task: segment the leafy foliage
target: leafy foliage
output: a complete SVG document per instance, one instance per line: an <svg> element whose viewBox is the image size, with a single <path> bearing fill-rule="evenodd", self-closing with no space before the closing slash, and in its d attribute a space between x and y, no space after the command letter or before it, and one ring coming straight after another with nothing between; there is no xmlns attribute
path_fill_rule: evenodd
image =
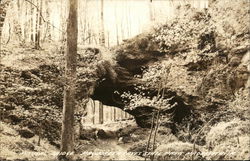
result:
<svg viewBox="0 0 250 161"><path fill-rule="evenodd" d="M215 1L209 9L209 12L211 16L211 24L213 24L216 28L217 40L217 45L222 47L223 48L231 49L236 47L239 45L249 45L249 38L250 34L249 29L249 17L250 19L249 10L249 1L247 0L241 0L233 1L229 3L225 1L222 1L218 0L220 1Z"/></svg>
<svg viewBox="0 0 250 161"><path fill-rule="evenodd" d="M137 84L134 88L137 92L133 93L130 93L130 91L122 93L121 96L127 105L127 108L132 109L133 109L140 106L148 106L155 107L161 109L167 109L171 107L172 107L169 103L170 99L172 98L168 99L164 98L164 92L163 87L164 89L164 83L166 83L166 79L169 68L168 68L163 64L159 63L155 63L157 64L151 65L148 69L144 69L143 72L142 76L138 75L135 75L135 78L138 79L141 84ZM158 92L158 94L153 96L151 96L153 91L149 91L148 89L153 89Z"/></svg>
<svg viewBox="0 0 250 161"><path fill-rule="evenodd" d="M192 49L201 48L205 48L205 45L209 45L206 47L209 49L213 47L212 44L204 44L203 46L199 46L202 37L206 37L213 36L214 30L215 32L215 28L212 24L211 26L210 21L209 21L211 17L207 10L201 11L197 11L199 10L192 8L191 10L190 6L185 6L185 8L180 7L179 12L184 11L183 13L179 13L179 16L178 16L174 19L166 24L155 29L155 33L153 35L153 40L157 43L159 44L160 50L162 52L172 52L175 50L179 50L177 51Z"/></svg>
<svg viewBox="0 0 250 161"><path fill-rule="evenodd" d="M166 24L155 29L156 32L152 35L153 39L159 46L161 52L173 53L187 50L192 49L202 49L206 48L205 52L206 51L214 50L215 47L226 49L231 49L235 47L240 44L244 44L249 45L248 38L249 40L249 6L249 1L245 0L240 1L235 1L231 3L226 3L226 1L216 1L212 6L207 9L200 10L192 8L188 5L179 8L177 12L178 16Z"/></svg>

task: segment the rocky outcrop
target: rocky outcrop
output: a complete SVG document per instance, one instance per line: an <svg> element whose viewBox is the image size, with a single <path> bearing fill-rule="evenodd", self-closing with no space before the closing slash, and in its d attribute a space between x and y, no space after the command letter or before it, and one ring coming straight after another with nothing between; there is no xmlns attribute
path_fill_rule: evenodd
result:
<svg viewBox="0 0 250 161"><path fill-rule="evenodd" d="M241 88L245 88L246 83L248 79L248 72L246 64L241 63L241 59L246 56L247 52L244 52L231 58L226 65L226 60L218 55L218 51L211 53L203 53L199 55L193 55L190 53L181 53L174 56L164 53L160 53L151 48L147 48L142 43L148 44L157 48L157 44L152 45L148 35L141 35L131 40L126 42L115 50L117 64L113 67L116 74L114 78L107 77L101 82L95 86L94 92L91 97L102 102L107 105L118 107L124 109L126 105L119 94L125 92L129 92L133 94L138 92L135 88L144 82L133 76L142 74L144 69L148 68L156 62L166 63L169 68L168 79L169 80L165 85L165 92L164 97L167 98L174 97L170 104L178 103L171 110L162 112L165 113L171 113L171 111L175 111L174 122L180 122L182 118L189 115L191 109L205 109L221 107L226 105L227 101L234 98L234 93ZM134 116L138 124L143 127L149 127L151 123L152 113L157 110L157 107L143 106L145 107L140 106L132 110L125 110L129 113ZM145 90L149 97L157 96L157 89L153 88L149 88ZM193 59L199 59L198 61L194 61ZM249 46L245 46L246 50ZM208 55L210 58L206 58ZM232 49L233 51L237 49Z"/></svg>
<svg viewBox="0 0 250 161"><path fill-rule="evenodd" d="M60 117L61 115L62 102L63 86L60 80L61 73L55 65L42 64L44 65L38 65L38 68L26 69L22 70L22 69L17 70L17 69L4 66L5 65L0 65L0 85L2 89L0 93L0 116L1 121L8 123L11 125L16 125L23 128L17 130L19 133L19 135L25 138L30 138L36 135L40 135L42 138L46 138L50 143L54 145L59 146L61 123Z"/></svg>
<svg viewBox="0 0 250 161"><path fill-rule="evenodd" d="M128 40L123 44L113 49L113 55L115 55L116 64L114 66L110 66L106 65L106 69L112 67L115 74L111 75L111 74L104 76L103 81L99 82L95 87L92 95L91 96L93 99L101 101L104 105L114 106L123 109L130 114L134 116L139 126L144 127L149 127L151 124L152 113L157 111L157 107L143 106L138 107L132 110L125 109L126 104L121 96L121 94L125 92L129 92L132 94L138 93L137 87L143 83L143 81L135 77L137 75L142 75L144 69L148 68L148 67L156 62L160 62L166 59L166 54L158 51L159 46L153 41L150 34L142 34L130 40ZM171 100L170 104L178 103L172 109L168 111L163 109L162 114L174 112L172 111L179 112L174 117L174 121L179 121L186 115L190 112L190 107L192 106L186 104L184 99L178 95L175 91L171 90L166 90L164 97L168 98L173 97L172 102ZM151 98L157 95L157 89L152 88L152 89L149 88L145 90Z"/></svg>
<svg viewBox="0 0 250 161"><path fill-rule="evenodd" d="M195 9L187 8L185 12L171 22L147 33L142 34L135 37L114 48L110 51L112 54L116 64L112 66L113 70L102 77L102 81L96 84L91 97L102 102L107 105L114 106L125 110L129 113L134 116L138 124L143 127L149 127L152 114L159 107L146 106L139 106L129 110L125 107L130 100L125 100L121 97L121 93L128 92L131 94L138 94L137 86L145 85L145 81L141 79L146 69L151 67L156 64L160 64L168 69L168 72L164 75L167 80L164 85L165 94L162 96L165 98L173 97L172 105L176 102L178 104L167 110L161 114L174 112L174 122L181 122L182 118L189 115L191 110L204 110L213 111L219 108L227 107L229 102L235 99L235 95L240 89L247 90L247 83L249 76L249 53L250 47L248 39L250 33L245 29L246 19L246 14L247 10L244 6L245 1L240 4L236 4L232 14L225 19L221 19L221 15L228 14L222 7L229 8L232 4L225 5L219 1L215 1L216 5L208 10L200 11L195 11ZM145 96L152 98L157 95L158 88L150 86L144 89ZM232 15L240 17L235 24L231 24L230 19ZM231 46L225 42L233 37ZM225 23L230 24L227 26L217 26ZM229 33L228 27L235 31ZM218 9L218 12L211 12Z"/></svg>

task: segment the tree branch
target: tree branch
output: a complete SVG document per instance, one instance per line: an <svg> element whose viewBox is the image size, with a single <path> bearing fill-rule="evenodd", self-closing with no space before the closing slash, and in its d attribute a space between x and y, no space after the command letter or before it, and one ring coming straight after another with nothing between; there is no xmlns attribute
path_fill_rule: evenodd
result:
<svg viewBox="0 0 250 161"><path fill-rule="evenodd" d="M58 28L47 20L46 20L42 14L42 12L39 8L39 7L29 0L24 0L24 1L29 3L37 9L38 12L39 10L39 13L43 21L44 22L48 24L54 28L55 28L59 31L63 33L67 33L66 32Z"/></svg>

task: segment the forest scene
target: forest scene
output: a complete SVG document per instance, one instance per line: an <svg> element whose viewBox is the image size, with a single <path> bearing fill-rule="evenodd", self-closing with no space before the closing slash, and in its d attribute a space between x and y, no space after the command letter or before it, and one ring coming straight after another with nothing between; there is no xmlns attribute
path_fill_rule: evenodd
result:
<svg viewBox="0 0 250 161"><path fill-rule="evenodd" d="M0 161L61 160L152 160L250 160L250 34L250 0L87 0L0 0Z"/></svg>

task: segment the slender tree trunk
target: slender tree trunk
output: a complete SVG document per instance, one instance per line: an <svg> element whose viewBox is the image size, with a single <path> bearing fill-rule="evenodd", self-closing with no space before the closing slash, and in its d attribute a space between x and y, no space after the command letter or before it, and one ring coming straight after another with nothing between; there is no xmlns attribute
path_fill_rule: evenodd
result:
<svg viewBox="0 0 250 161"><path fill-rule="evenodd" d="M114 11L115 19L115 23L116 27L115 25L116 31L116 44L119 45L120 44L119 39L119 31L118 22L117 13L116 6Z"/></svg>
<svg viewBox="0 0 250 161"><path fill-rule="evenodd" d="M154 0L149 0L149 11L150 17L150 21L154 21L153 8L153 2L152 1Z"/></svg>
<svg viewBox="0 0 250 161"><path fill-rule="evenodd" d="M18 15L17 16L18 20L16 22L17 26L16 24L17 29L16 27L17 31L18 37L21 42L24 41L25 38L23 38L22 30L23 28L22 21L24 21L20 19L22 19L22 7L23 7L20 2L20 0L18 0L17 3L17 9L18 13L17 11Z"/></svg>
<svg viewBox="0 0 250 161"><path fill-rule="evenodd" d="M104 0L101 0L101 41L100 41L102 46L105 46L105 35L104 20Z"/></svg>
<svg viewBox="0 0 250 161"><path fill-rule="evenodd" d="M122 110L119 109L118 112L118 120L121 120L122 116Z"/></svg>
<svg viewBox="0 0 250 161"><path fill-rule="evenodd" d="M84 32L83 30L84 36L83 35L84 38L84 45L87 43L85 42L88 36L87 32L86 28L87 30L87 12L88 4L88 0L85 0L85 6L84 4L85 9L84 20L83 24L84 22L84 30L83 28Z"/></svg>
<svg viewBox="0 0 250 161"><path fill-rule="evenodd" d="M69 0L69 14L67 28L67 39L66 60L66 66L65 70L66 84L64 88L64 93L63 116L62 129L61 144L61 148L60 150L61 154L65 153L66 152L73 152L74 148L74 111L76 103L75 104L75 99L76 77L76 67L77 59L76 61L77 49L78 27L77 12L77 8L78 0ZM70 157L66 155L65 155L61 155L63 159L70 159Z"/></svg>
<svg viewBox="0 0 250 161"><path fill-rule="evenodd" d="M109 112L110 110L110 121L115 121L113 120L114 118L114 110L111 106Z"/></svg>
<svg viewBox="0 0 250 161"><path fill-rule="evenodd" d="M114 113L113 117L115 118L113 118L115 122L116 120L117 116L116 118L117 112L115 107L114 109Z"/></svg>
<svg viewBox="0 0 250 161"><path fill-rule="evenodd" d="M51 41L51 27L49 23L47 22L46 23L46 28L44 32L44 35L42 41L43 42L47 41L45 40L48 39L46 40ZM50 17L49 4L50 3L46 0L45 2L45 6L43 7L47 10L45 11L46 13L46 20L49 21Z"/></svg>
<svg viewBox="0 0 250 161"><path fill-rule="evenodd" d="M41 48L40 45L40 41L41 29L42 17L41 19L42 5L42 0L40 0L40 4L38 0L37 0L37 5L36 20L36 27L35 42L35 49L39 49Z"/></svg>
<svg viewBox="0 0 250 161"><path fill-rule="evenodd" d="M102 102L99 102L99 123L102 124L103 124L103 106Z"/></svg>
<svg viewBox="0 0 250 161"><path fill-rule="evenodd" d="M40 7L39 11L40 9L39 14L39 21L38 36L37 45L40 49L41 48L40 45L41 36L42 26L42 19L43 5L43 0L40 0Z"/></svg>
<svg viewBox="0 0 250 161"><path fill-rule="evenodd" d="M119 45L120 44L119 39L118 26L116 21L116 37L117 45Z"/></svg>
<svg viewBox="0 0 250 161"><path fill-rule="evenodd" d="M28 4L26 3L24 3L25 7L25 22L24 26L25 24L24 29L24 35L25 43L27 39L29 39L28 33L28 29L29 23L27 23L28 11L29 7L28 9Z"/></svg>
<svg viewBox="0 0 250 161"><path fill-rule="evenodd" d="M109 32L107 30L107 47L109 48L110 47L110 43Z"/></svg>
<svg viewBox="0 0 250 161"><path fill-rule="evenodd" d="M122 22L121 23L121 28L120 26L121 30L121 37L123 41L125 39L124 30L123 26L124 28L124 26Z"/></svg>
<svg viewBox="0 0 250 161"><path fill-rule="evenodd" d="M114 118L114 111L113 107L110 107L110 121L115 121L113 120Z"/></svg>
<svg viewBox="0 0 250 161"><path fill-rule="evenodd" d="M1 0L0 1L0 48L1 46L2 32L2 28L3 28L7 12L7 9L11 2L11 0L7 0L3 2L1 2Z"/></svg>
<svg viewBox="0 0 250 161"><path fill-rule="evenodd" d="M35 49L37 46L38 33L39 19L39 11L38 7L39 9L39 4L38 0L36 0L36 4L37 6L36 10L35 14L36 12L35 17L36 17L35 20L36 18L35 23Z"/></svg>
<svg viewBox="0 0 250 161"><path fill-rule="evenodd" d="M80 25L78 26L80 26L79 30L80 38L80 43L84 45L85 43L85 38L86 40L85 35L86 32L84 31L86 30L85 23L86 10L85 6L86 8L86 0L84 0L84 4L83 2L79 3L79 10L83 10L81 9L85 8L85 12L83 14L82 12L83 16L79 15L79 21Z"/></svg>
<svg viewBox="0 0 250 161"><path fill-rule="evenodd" d="M132 29L130 28L132 28L131 23L131 9L129 5L128 10L128 16L127 20L128 30L128 37L130 37L132 33Z"/></svg>
<svg viewBox="0 0 250 161"><path fill-rule="evenodd" d="M95 102L96 101L92 100L92 123L95 124Z"/></svg>
<svg viewBox="0 0 250 161"><path fill-rule="evenodd" d="M34 41L34 8L32 4L30 4L31 10L30 8L31 14L30 12L31 17L30 22L30 37L32 44ZM30 1L33 3L33 0Z"/></svg>
<svg viewBox="0 0 250 161"><path fill-rule="evenodd" d="M91 38L92 36L92 35L90 27L90 23L88 21L87 27L88 25L88 44L91 44L92 43L91 39L93 38Z"/></svg>
<svg viewBox="0 0 250 161"><path fill-rule="evenodd" d="M108 106L106 109L105 107L106 115L106 119L107 117L106 122L108 122L110 121L110 108Z"/></svg>

